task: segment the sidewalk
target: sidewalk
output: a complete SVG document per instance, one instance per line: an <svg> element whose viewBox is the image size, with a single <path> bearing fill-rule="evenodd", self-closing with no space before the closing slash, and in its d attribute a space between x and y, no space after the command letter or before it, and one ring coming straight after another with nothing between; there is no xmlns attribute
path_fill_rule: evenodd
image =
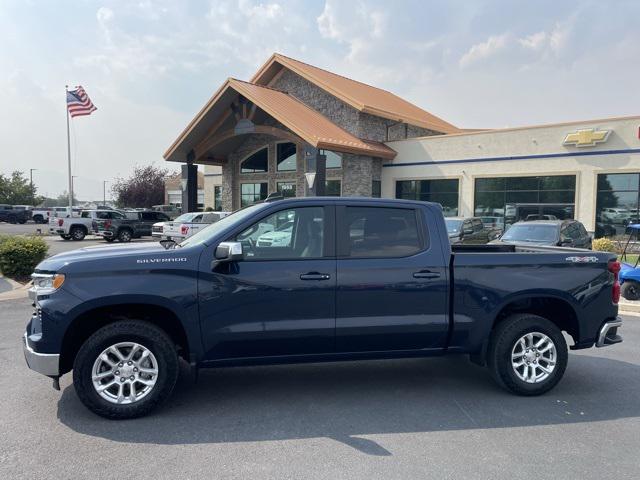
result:
<svg viewBox="0 0 640 480"><path fill-rule="evenodd" d="M18 299L23 298L27 298L28 294L28 290L30 287L30 283L23 285L15 281L4 276L0 275L0 301Z"/></svg>

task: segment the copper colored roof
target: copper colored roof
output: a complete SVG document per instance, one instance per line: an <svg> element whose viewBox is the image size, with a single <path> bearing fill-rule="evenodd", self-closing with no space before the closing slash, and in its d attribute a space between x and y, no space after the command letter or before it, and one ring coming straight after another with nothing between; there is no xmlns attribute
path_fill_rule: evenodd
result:
<svg viewBox="0 0 640 480"><path fill-rule="evenodd" d="M344 130L319 113L295 98L281 91L235 79L229 79L229 86L254 103L263 110L316 148L363 154L385 158L392 158L396 155L395 151L379 142L364 141Z"/></svg>
<svg viewBox="0 0 640 480"><path fill-rule="evenodd" d="M280 65L289 69L336 97L360 111L385 118L403 122L447 134L460 132L458 128L436 116L389 92L345 77L276 53L265 64L252 78L251 83L262 84L268 84L275 74L275 66Z"/></svg>

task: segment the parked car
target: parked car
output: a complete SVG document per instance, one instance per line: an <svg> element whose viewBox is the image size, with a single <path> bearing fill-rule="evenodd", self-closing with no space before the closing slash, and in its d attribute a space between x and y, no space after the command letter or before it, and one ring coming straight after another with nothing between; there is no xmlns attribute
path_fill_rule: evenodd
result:
<svg viewBox="0 0 640 480"><path fill-rule="evenodd" d="M607 207L602 209L600 213L601 218L604 222L618 224L626 224L629 220L632 215L631 211L626 208L611 208Z"/></svg>
<svg viewBox="0 0 640 480"><path fill-rule="evenodd" d="M528 396L546 393L560 381L568 364L568 346L563 331L573 340L572 350L620 343L618 262L615 254L554 247L502 245L450 245L440 205L414 200L337 198L292 198L251 205L219 221L177 245L150 243L110 248L83 249L51 256L37 266L30 295L36 306L23 337L25 358L29 367L58 381L59 377L73 369L73 385L81 403L97 414L115 420L145 415L169 397L176 384L181 356L195 369L236 365L426 356L467 353L476 364L487 365L500 386L516 394ZM292 236L287 245L241 243L265 224L277 225L279 218L293 221ZM578 378L572 388L580 388Z"/></svg>
<svg viewBox="0 0 640 480"><path fill-rule="evenodd" d="M27 222L31 217L31 211L24 209L16 208L12 205L4 204L0 204L0 222L5 222L14 224L18 223L23 224Z"/></svg>
<svg viewBox="0 0 640 480"><path fill-rule="evenodd" d="M558 219L555 215L547 214L530 214L523 220L526 221L547 220L558 220Z"/></svg>
<svg viewBox="0 0 640 480"><path fill-rule="evenodd" d="M161 212L168 216L171 221L181 215L181 208L178 206L169 204L171 205L156 205L152 206L152 210Z"/></svg>
<svg viewBox="0 0 640 480"><path fill-rule="evenodd" d="M32 211L32 218L35 224L47 224L51 215L51 207L34 207Z"/></svg>
<svg viewBox="0 0 640 480"><path fill-rule="evenodd" d="M160 221L168 221L169 217L162 212L147 210L145 211L126 211L120 212L123 217L106 219L98 219L93 226L94 233L103 238L108 242L112 242L117 239L120 242L126 243L135 238L139 238L145 236L151 236L152 230L152 225Z"/></svg>
<svg viewBox="0 0 640 480"><path fill-rule="evenodd" d="M485 244L497 236L497 232L492 236L492 230L486 227L480 217L471 217L467 218L457 217L446 217L445 221L450 241L453 244Z"/></svg>
<svg viewBox="0 0 640 480"><path fill-rule="evenodd" d="M179 242L191 236L210 225L229 215L229 212L194 212L182 214L173 221L165 222L163 229L162 238Z"/></svg>
<svg viewBox="0 0 640 480"><path fill-rule="evenodd" d="M49 230L50 234L57 235L66 240L82 241L88 234L93 233L96 221L100 219L109 219L124 218L123 214L114 210L95 210L85 210L81 211L79 216L61 217L51 217L49 223Z"/></svg>
<svg viewBox="0 0 640 480"><path fill-rule="evenodd" d="M498 239L494 240L495 243L524 244L529 244L555 246L563 246L577 248L591 249L592 239L581 222L571 219L569 220L541 220L516 222Z"/></svg>

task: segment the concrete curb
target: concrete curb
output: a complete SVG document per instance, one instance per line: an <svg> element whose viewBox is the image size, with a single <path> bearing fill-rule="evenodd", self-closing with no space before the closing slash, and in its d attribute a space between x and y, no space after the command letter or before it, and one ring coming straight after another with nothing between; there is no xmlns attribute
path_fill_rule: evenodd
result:
<svg viewBox="0 0 640 480"><path fill-rule="evenodd" d="M9 300L19 299L28 297L28 291L31 286L31 281L25 285L23 285L11 279L6 277L2 277L13 286L12 290L6 292L0 293L0 301Z"/></svg>
<svg viewBox="0 0 640 480"><path fill-rule="evenodd" d="M629 314L640 314L640 302L621 301L619 304L619 311L620 313Z"/></svg>

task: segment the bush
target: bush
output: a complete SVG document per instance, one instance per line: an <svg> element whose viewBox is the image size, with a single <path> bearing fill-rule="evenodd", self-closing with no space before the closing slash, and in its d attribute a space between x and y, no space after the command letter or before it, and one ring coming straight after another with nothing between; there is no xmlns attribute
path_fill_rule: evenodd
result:
<svg viewBox="0 0 640 480"><path fill-rule="evenodd" d="M42 238L33 237L3 236L0 239L0 271L5 276L19 280L26 280L36 267L45 257L49 248Z"/></svg>
<svg viewBox="0 0 640 480"><path fill-rule="evenodd" d="M616 250L614 242L607 238L599 238L592 241L592 248L594 251L613 252Z"/></svg>

